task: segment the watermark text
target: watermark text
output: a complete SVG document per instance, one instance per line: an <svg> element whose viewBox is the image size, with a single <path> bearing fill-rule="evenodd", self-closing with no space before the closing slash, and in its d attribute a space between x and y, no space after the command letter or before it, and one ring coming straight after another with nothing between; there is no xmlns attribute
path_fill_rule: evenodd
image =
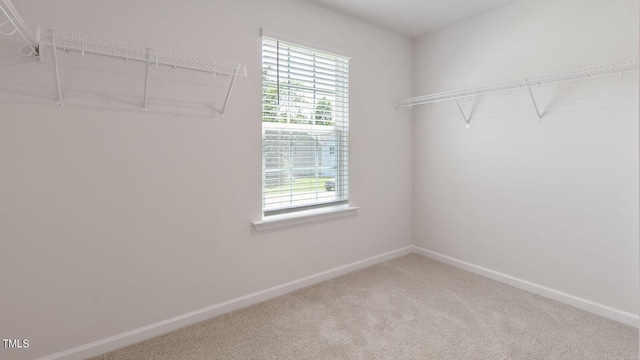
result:
<svg viewBox="0 0 640 360"><path fill-rule="evenodd" d="M6 348L21 349L25 349L29 347L29 340L27 339L2 339L3 347Z"/></svg>

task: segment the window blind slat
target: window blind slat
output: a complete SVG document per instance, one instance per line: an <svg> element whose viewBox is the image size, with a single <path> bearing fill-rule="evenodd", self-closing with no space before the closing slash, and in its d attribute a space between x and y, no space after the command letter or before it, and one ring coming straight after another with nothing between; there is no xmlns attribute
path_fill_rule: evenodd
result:
<svg viewBox="0 0 640 360"><path fill-rule="evenodd" d="M349 133L348 118L349 60L343 57L286 42L264 37L262 53L262 110L263 132L263 214L267 216L279 213L297 211L349 202L349 174L348 167Z"/></svg>

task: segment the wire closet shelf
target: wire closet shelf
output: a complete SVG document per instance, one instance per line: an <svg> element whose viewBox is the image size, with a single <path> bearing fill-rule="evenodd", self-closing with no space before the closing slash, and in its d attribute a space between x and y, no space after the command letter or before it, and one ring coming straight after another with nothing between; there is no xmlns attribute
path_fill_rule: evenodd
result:
<svg viewBox="0 0 640 360"><path fill-rule="evenodd" d="M154 66L165 66L209 73L214 75L239 76L246 77L246 66L223 62L208 58L186 55L139 45L94 37L68 31L39 27L39 43L51 46L55 46L66 51L76 51L82 54L92 54L143 62L149 62Z"/></svg>
<svg viewBox="0 0 640 360"><path fill-rule="evenodd" d="M19 48L19 53L24 56L30 56L34 54L38 57L38 48L37 43L32 33L10 0L0 0L0 10L6 18L6 20L0 23L0 35L7 36L12 36L17 33L25 43L22 47ZM8 30L4 30L7 28L11 28ZM29 49L27 53L25 49Z"/></svg>
<svg viewBox="0 0 640 360"><path fill-rule="evenodd" d="M622 77L622 74L638 70L638 58L635 58L581 68L525 78L488 84L472 87L442 92L409 98L397 101L396 107L412 107L418 105L433 103L493 93L503 92L526 88L530 90L531 87L544 85L548 85L618 74Z"/></svg>
<svg viewBox="0 0 640 360"><path fill-rule="evenodd" d="M56 107L63 107L63 100L58 65L57 50L62 50L66 52L73 51L80 53L83 59L88 54L141 62L146 64L144 92L144 102L142 108L143 113L147 113L150 73L152 67L156 69L161 66L205 73L215 76L225 76L230 77L229 85L222 109L220 111L220 116L224 115L231 93L237 77L247 77L246 65L225 62L203 57L187 55L134 44L100 38L67 31L38 27L36 40L38 44L50 46L52 50L58 96L56 103Z"/></svg>

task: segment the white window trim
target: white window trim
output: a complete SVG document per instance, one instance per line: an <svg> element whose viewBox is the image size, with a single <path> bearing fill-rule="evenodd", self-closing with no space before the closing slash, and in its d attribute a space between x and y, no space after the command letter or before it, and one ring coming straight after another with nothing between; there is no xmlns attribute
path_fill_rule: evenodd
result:
<svg viewBox="0 0 640 360"><path fill-rule="evenodd" d="M348 59L351 59L350 53L344 49L331 45L317 41L309 40L299 36L278 30L263 27L261 30L261 36L280 40L281 41L288 42L296 45L330 53L344 57Z"/></svg>
<svg viewBox="0 0 640 360"><path fill-rule="evenodd" d="M277 215L272 215L260 221L255 221L251 223L256 231L262 231L298 225L306 223L315 222L346 216L354 215L359 208L347 204L343 205L339 205L319 208L315 209Z"/></svg>
<svg viewBox="0 0 640 360"><path fill-rule="evenodd" d="M293 226L301 224L326 220L334 218L348 216L356 214L359 207L352 206L348 203L346 204L338 204L331 206L325 206L317 208L286 213L265 217L263 208L263 218L259 221L253 221L252 224L256 231L261 231L285 227ZM276 39L299 46L326 52L340 56L349 60L351 59L349 52L337 47L316 41L311 41L292 34L268 28L261 28L261 36L269 38Z"/></svg>

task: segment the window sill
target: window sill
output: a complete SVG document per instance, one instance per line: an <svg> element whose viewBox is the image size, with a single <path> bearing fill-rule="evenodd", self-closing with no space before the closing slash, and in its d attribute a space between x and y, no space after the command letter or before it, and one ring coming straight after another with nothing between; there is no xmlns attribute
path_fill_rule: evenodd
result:
<svg viewBox="0 0 640 360"><path fill-rule="evenodd" d="M260 221L255 221L251 223L256 231L261 231L297 225L307 223L320 221L340 217L354 215L359 208L347 205L339 205L341 206L336 206L298 212L294 213L279 215L274 215Z"/></svg>

